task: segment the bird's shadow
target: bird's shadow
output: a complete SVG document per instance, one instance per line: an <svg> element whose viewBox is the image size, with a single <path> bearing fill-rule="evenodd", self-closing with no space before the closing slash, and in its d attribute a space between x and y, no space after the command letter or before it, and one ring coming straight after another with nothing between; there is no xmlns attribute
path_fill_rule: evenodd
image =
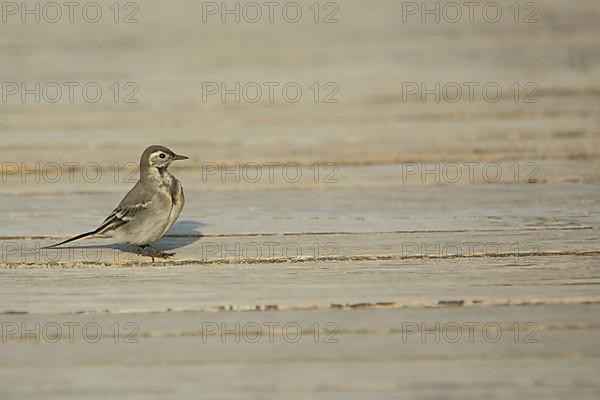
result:
<svg viewBox="0 0 600 400"><path fill-rule="evenodd" d="M201 232L197 229L207 224L194 221L180 221L173 226L166 235L152 245L162 251L169 251L178 249L187 246L200 240L203 236ZM135 253L138 251L133 247L123 243L101 244L92 244L88 245L72 246L69 247L73 249L109 249L118 250L129 253Z"/></svg>
<svg viewBox="0 0 600 400"><path fill-rule="evenodd" d="M167 251L174 250L187 246L200 240L203 236L201 232L197 229L207 225L202 223L194 221L182 221L175 224L171 230L162 238L156 242L156 246L158 249Z"/></svg>

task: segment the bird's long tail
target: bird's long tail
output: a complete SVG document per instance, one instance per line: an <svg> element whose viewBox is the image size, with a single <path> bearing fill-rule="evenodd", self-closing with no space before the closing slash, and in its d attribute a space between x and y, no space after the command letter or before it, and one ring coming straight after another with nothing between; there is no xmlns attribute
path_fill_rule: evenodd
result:
<svg viewBox="0 0 600 400"><path fill-rule="evenodd" d="M55 248L62 245L78 240L95 235L96 234L101 230L100 228L96 229L96 230L81 234L74 237L66 240L62 242L52 245L44 247L42 248L45 249L50 249Z"/></svg>

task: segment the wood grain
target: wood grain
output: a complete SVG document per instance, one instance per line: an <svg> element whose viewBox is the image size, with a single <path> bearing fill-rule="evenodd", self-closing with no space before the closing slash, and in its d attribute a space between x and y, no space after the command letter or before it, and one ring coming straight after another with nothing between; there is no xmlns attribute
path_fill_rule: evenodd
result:
<svg viewBox="0 0 600 400"><path fill-rule="evenodd" d="M339 24L314 23L308 8L315 2L299 1L306 13L301 22L221 23L218 16L203 23L202 1L139 2L138 24L112 23L108 1L98 1L106 14L100 23L24 23L12 15L0 27L0 74L3 84L95 83L104 89L100 101L35 101L33 96L10 95L0 103L0 349L0 395L2 399L77 398L346 399L519 398L596 399L600 394L598 339L600 330L600 105L599 8L594 0L536 2L538 23L514 23L510 0L497 1L506 13L500 22L421 22L420 15L403 22L402 1L339 1ZM180 221L157 245L178 254L171 260L150 260L104 237L83 241L70 248L48 251L40 248L97 227L137 179L135 164L145 146L158 142L192 158L171 168L186 190L187 203ZM299 102L263 98L255 102L202 96L205 83L234 84L293 83L304 89ZM455 102L406 95L405 84L443 85L491 82L504 90L498 102L462 97ZM135 83L137 103L114 102L110 86ZM335 84L337 103L326 103L309 88ZM526 101L528 83L535 86L534 102Z"/></svg>

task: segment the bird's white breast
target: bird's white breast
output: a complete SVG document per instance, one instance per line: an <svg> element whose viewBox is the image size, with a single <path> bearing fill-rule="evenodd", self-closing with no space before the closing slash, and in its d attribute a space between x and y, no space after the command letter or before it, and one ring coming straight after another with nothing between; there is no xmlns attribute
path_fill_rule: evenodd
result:
<svg viewBox="0 0 600 400"><path fill-rule="evenodd" d="M179 181L172 175L168 172L165 172L162 177L162 185L164 189L168 191L172 201L170 213L169 213L163 233L163 235L172 227L180 215L184 205L185 200L184 196L183 189Z"/></svg>

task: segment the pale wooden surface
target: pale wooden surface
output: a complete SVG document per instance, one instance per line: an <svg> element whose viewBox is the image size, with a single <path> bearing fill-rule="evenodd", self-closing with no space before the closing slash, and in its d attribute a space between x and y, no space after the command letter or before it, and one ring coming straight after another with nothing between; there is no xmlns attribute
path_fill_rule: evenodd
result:
<svg viewBox="0 0 600 400"><path fill-rule="evenodd" d="M139 24L1 24L0 73L3 81L56 81L137 82L140 104L34 103L9 102L0 105L1 170L0 281L0 320L5 334L9 326L95 323L103 330L100 341L89 344L79 330L72 342L63 335L56 343L10 334L0 345L0 395L4 398L357 398L597 398L600 394L598 339L600 330L600 121L598 37L600 11L595 1L541 0L537 24L492 23L401 23L401 1L340 1L340 24L202 24L201 1L140 2ZM103 238L79 243L71 249L42 251L40 247L96 227L132 185L123 169L116 180L111 165L136 162L144 146L160 142L192 158L172 169L184 184L188 202L178 225L157 245L178 253L174 260L153 262ZM202 103L202 82L299 82L305 89L315 82L337 82L340 104L315 104L307 93L300 103ZM516 103L510 98L496 103L402 102L402 82L498 82L506 91L514 82L539 84L538 104ZM304 176L294 184L281 179L282 168L275 168L277 180L248 183L205 174L213 166L271 162L299 164ZM47 163L98 163L104 174L97 182L85 181L76 167L73 181L50 182L18 171ZM453 183L404 174L409 162L430 168L449 163L478 163L474 179ZM265 332L257 344L231 335L208 335L206 323L229 328L279 323L272 344ZM474 340L445 341L452 324L477 323ZM334 181L313 178L312 164L338 166ZM301 326L303 336L296 344L282 339L282 326L291 323ZM481 176L481 168L495 162L504 175L492 184ZM481 338L485 324L498 324L503 334L496 344ZM114 337L111 326L135 324L137 343L127 343L127 330ZM435 331L424 338L407 334L407 323ZM336 343L325 343L328 322L337 326ZM536 327L538 343L525 342L529 322ZM318 323L319 341L314 342L314 324ZM513 176L515 162L521 170L518 180ZM523 167L535 165L534 176Z"/></svg>

